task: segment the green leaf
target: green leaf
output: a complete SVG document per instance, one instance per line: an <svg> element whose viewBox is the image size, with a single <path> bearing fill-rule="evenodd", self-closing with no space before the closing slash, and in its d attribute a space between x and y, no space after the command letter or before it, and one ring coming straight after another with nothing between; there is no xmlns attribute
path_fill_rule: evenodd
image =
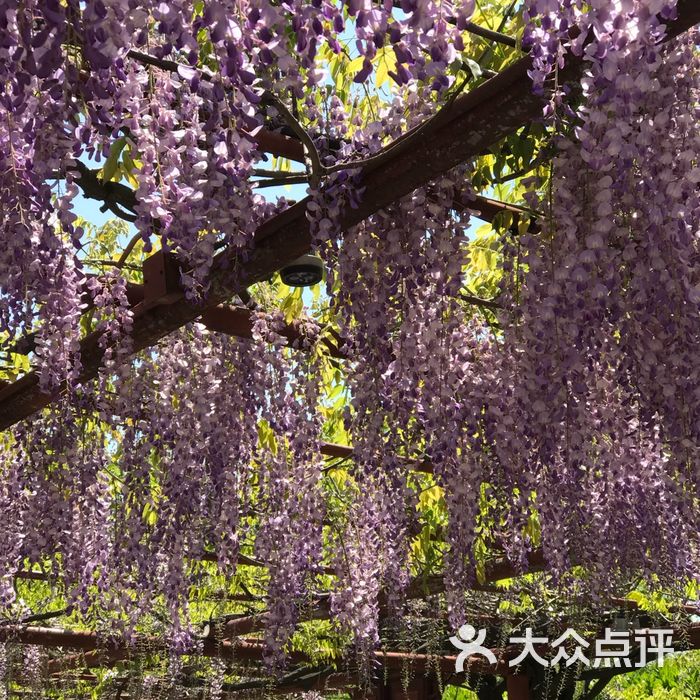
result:
<svg viewBox="0 0 700 700"><path fill-rule="evenodd" d="M258 424L258 437L260 446L267 447L275 456L278 451L277 441L274 432L269 424L265 419L261 419Z"/></svg>
<svg viewBox="0 0 700 700"><path fill-rule="evenodd" d="M474 78L477 79L482 76L482 68L477 62L472 59L468 57L464 57L463 60L464 64L468 67Z"/></svg>
<svg viewBox="0 0 700 700"><path fill-rule="evenodd" d="M389 75L389 71L395 71L396 65L396 58L393 50L387 50L386 48L382 48L377 54L377 65L375 77L376 87L380 90L386 82L387 83L391 84L391 79Z"/></svg>
<svg viewBox="0 0 700 700"><path fill-rule="evenodd" d="M100 173L100 178L103 182L107 182L111 181L118 170L119 160L121 154L126 144L126 137L120 137L111 146L109 155Z"/></svg>
<svg viewBox="0 0 700 700"><path fill-rule="evenodd" d="M133 173L139 169L131 154L130 149L124 148L121 155L122 173L124 177L132 187L137 188L139 183Z"/></svg>

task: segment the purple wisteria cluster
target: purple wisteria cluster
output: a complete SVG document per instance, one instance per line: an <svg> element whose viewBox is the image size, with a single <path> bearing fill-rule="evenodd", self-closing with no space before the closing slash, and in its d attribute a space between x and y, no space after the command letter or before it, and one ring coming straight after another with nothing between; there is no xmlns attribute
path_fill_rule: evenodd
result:
<svg viewBox="0 0 700 700"><path fill-rule="evenodd" d="M215 559L221 571L232 576L244 547L268 568L265 636L271 664L281 664L304 605L316 595L325 575L331 614L366 660L379 641L381 608L399 612L412 577L411 547L421 527L410 471L415 461L430 463L448 514L442 563L452 624L463 623L464 592L474 580L476 543L488 514L490 541L524 571L531 550L540 546L549 572L560 578L573 565L586 566L588 593L609 591L626 571L666 581L695 573L700 407L700 315L698 74L697 34L659 44L676 3L651 0L526 3L535 90L556 92L546 112L558 147L547 182L532 181L527 203L542 215L538 229L505 241L498 329L482 323L462 297L468 265L472 163L463 164L341 234L339 216L364 196L358 171L340 170L312 187L308 210L314 244L329 264L328 289L345 359L346 425L354 450L344 519L329 519L320 451L324 408L321 329L308 322L299 347L289 350L282 314L255 314L251 341L229 338L192 323L134 358L126 280L119 271L87 278L77 256L85 241L72 209L80 185L75 162L106 157L119 139L134 166L135 225L148 246L157 237L179 257L190 297L204 298L215 249L226 244L243 262L259 224L274 208L257 195L251 178L262 157L254 133L276 115L263 91L296 98L324 166L367 156L435 113L434 91L446 87L446 69L463 47L462 32L475 4L410 0L394 3L303 1L172 2L8 0L0 11L0 162L0 329L9 339L36 327L36 358L42 389L70 389L39 418L18 426L0 448L0 574L0 605L12 606L16 569L41 562L64 583L68 601L80 611L107 610L104 625L129 637L146 615L166 608L173 648L183 651L192 643L188 602L196 560ZM340 53L349 34L364 62L354 81L368 80L378 51L392 47L398 94L366 125L337 98L316 101L325 86L318 52L323 44ZM97 381L80 384L81 312L90 305L104 358ZM571 55L586 64L579 107L558 89L557 72Z"/></svg>
<svg viewBox="0 0 700 700"><path fill-rule="evenodd" d="M194 297L206 292L206 279L216 244L224 242L243 256L266 209L253 190L249 171L262 157L253 138L265 119L264 90L300 98L325 86L318 53L325 44L336 54L345 50L341 43L355 37L354 50L366 58L354 80L364 82L376 67L371 62L381 48L392 47L396 60L395 82L403 85L413 77L446 87L445 69L462 47L462 29L474 10L473 0L443 6L430 0L404 0L398 14L391 2L305 0L229 2L94 2L35 0L21 3L11 0L0 11L0 135L3 145L0 188L3 206L2 294L0 328L14 334L31 325L37 309L46 309L39 340L45 367L41 378L47 389L80 373L73 342L77 334L75 314L80 298L80 271L72 269L71 255L83 244L82 231L73 225L72 201L77 192L75 161L104 158L119 138L135 167L137 226L148 246L155 236L177 253L189 273L183 280Z"/></svg>
<svg viewBox="0 0 700 700"><path fill-rule="evenodd" d="M656 43L665 33L665 22L676 18L677 0L594 0L588 3L581 0L526 0L523 16L527 23L522 46L529 50L533 60L533 68L530 72L536 92L543 92L546 81L564 67L567 55L581 57L604 72L609 79L621 68L620 63L631 43Z"/></svg>
<svg viewBox="0 0 700 700"><path fill-rule="evenodd" d="M697 38L694 33L661 47L665 20L676 17L673 3L624 2L587 4L529 3L537 91L571 51L586 58L582 106L564 105L565 93L557 93L544 112L559 134L551 174L545 183L533 181L527 204L544 215L538 230L506 241L500 334L493 341L488 327L470 320L460 304L467 216L454 213L456 194L469 199L468 171L462 170L379 212L338 239L335 221L348 195L348 183L329 183L312 201L310 216L319 246L327 251L341 286L334 299L352 363L347 376L352 398L346 423L354 439L358 482L365 485L356 504L356 541L370 557L352 557L354 569L335 606L363 643L376 641L380 595L400 592L407 585L407 545L415 533L415 493L406 488L407 464L395 454L431 461L449 512L445 580L453 623L462 619L461 600L475 567L473 546L479 527L480 487L493 499L491 537L521 571L527 569L527 554L540 543L548 569L558 581L574 565L584 565L591 574L581 588L596 595L615 589L629 571L670 582L697 572L696 494L700 416L697 365L699 264L697 206ZM420 115L420 91L403 95L413 114ZM390 109L380 117L388 133L402 112ZM370 152L375 124L361 136Z"/></svg>
<svg viewBox="0 0 700 700"><path fill-rule="evenodd" d="M320 570L324 508L321 485L319 382L309 351L282 352L287 341L276 332L282 319L261 314L255 322L253 342L211 334L196 324L168 337L151 353L140 355L135 363L124 364L51 407L45 416L15 430L14 444L4 448L0 510L8 523L0 539L0 590L6 610L14 601L13 574L23 566L41 562L60 576L70 603L85 614L94 605L114 614L104 631L131 637L143 617L164 606L170 618L170 641L176 651L192 648L192 631L187 606L194 562L214 557L221 571L233 575L242 545L256 553L269 568L267 628L271 663L277 663L297 621L297 609ZM107 325L107 308L121 308L114 303L102 304ZM112 313L110 324L118 323L119 311ZM307 328L309 343L313 343L313 328Z"/></svg>
<svg viewBox="0 0 700 700"><path fill-rule="evenodd" d="M399 612L410 580L410 544L417 531L416 493L407 486L411 462L406 456L430 456L441 484L450 492L466 496L448 503L455 527L452 552L455 580L464 572L463 559L472 542L469 531L458 532L462 518L475 511L479 490L479 475L473 470L463 482L458 456L465 427L460 419L455 390L464 378L453 373L456 360L474 338L475 329L467 324L459 302L462 270L467 263L466 234L468 215L456 216L453 205L460 195L465 202L469 197L467 165L426 188L413 193L337 238L337 220L343 206L352 206L358 184L343 173L314 194L308 211L316 244L331 262L327 283L338 318L349 361L347 381L351 400L345 420L354 445L355 477L360 491L344 534L339 590L332 596L332 610L342 625L352 632L360 655L367 655L378 641L380 596L384 594L392 612ZM381 120L355 132L352 149L370 155L380 148L382 137L393 138L432 114L427 89L407 91L380 115ZM341 124L343 116L339 106L333 118ZM410 116L406 125L406 107Z"/></svg>
<svg viewBox="0 0 700 700"><path fill-rule="evenodd" d="M568 7L586 38L571 50L585 55L588 67L582 82L583 100L572 126L559 122L558 150L544 194L529 197L530 206L543 212L541 232L522 236L511 248L504 292L512 311L504 316L504 367L509 367L497 405L498 416L509 422L494 443L503 465L512 470L523 500L535 492L548 565L560 573L572 564L585 562L601 582L618 569L656 570L668 576L693 574L697 564L697 542L693 520L698 468L698 374L695 349L700 339L698 205L696 158L700 141L697 125L698 67L695 33L660 47L661 19L674 17L674 2L589 3L585 15L573 4ZM549 6L532 35L549 29L550 43L539 43L536 65L554 65L559 52ZM548 4L533 2L530 7L542 12Z"/></svg>

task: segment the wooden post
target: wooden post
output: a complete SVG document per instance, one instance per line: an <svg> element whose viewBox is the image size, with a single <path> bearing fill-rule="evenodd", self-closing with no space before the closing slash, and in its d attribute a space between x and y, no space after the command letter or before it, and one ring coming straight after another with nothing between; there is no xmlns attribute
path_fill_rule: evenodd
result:
<svg viewBox="0 0 700 700"><path fill-rule="evenodd" d="M410 680L406 688L401 673L393 673L386 679L386 683L381 682L376 689L372 700L440 700L440 694L436 677L432 673L428 674L422 673L414 675Z"/></svg>
<svg viewBox="0 0 700 700"><path fill-rule="evenodd" d="M523 674L517 675L507 675L506 680L507 696L508 700L530 700L531 697L530 692L528 675Z"/></svg>
<svg viewBox="0 0 700 700"><path fill-rule="evenodd" d="M143 288L145 306L150 306L177 300L182 297L182 290L180 286L180 270L176 259L172 253L166 253L161 249L144 260L142 267L144 283Z"/></svg>

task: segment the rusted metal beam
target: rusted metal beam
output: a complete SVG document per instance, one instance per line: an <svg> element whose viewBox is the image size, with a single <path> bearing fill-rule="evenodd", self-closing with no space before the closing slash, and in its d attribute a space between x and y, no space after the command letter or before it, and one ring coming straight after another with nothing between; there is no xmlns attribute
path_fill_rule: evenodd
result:
<svg viewBox="0 0 700 700"><path fill-rule="evenodd" d="M298 139L265 129L261 129L255 133L253 137L259 149L274 156L297 162L304 162L304 152L302 143Z"/></svg>
<svg viewBox="0 0 700 700"><path fill-rule="evenodd" d="M478 218L487 222L496 223L497 217L509 214L511 218L509 229L514 235L520 233L520 220L529 220L527 229L528 233L539 233L541 214L537 212L532 212L523 207L480 195L473 199L466 197L460 198L453 203L453 208L457 211L470 211Z"/></svg>
<svg viewBox="0 0 700 700"><path fill-rule="evenodd" d="M200 321L210 330L240 338L251 338L253 326L253 311L244 307L222 305L208 309L202 314ZM304 338L303 325L293 322L281 329L280 334L288 340L289 344L293 347ZM338 346L326 338L323 342L331 357L342 359L345 355Z"/></svg>
<svg viewBox="0 0 700 700"><path fill-rule="evenodd" d="M232 335L247 338L252 337L252 323L250 310L240 307L221 306L208 308L200 319L209 329ZM484 196L478 195L474 198L465 199L454 202L454 208L459 211L470 210L476 217L488 222L493 222L499 214L510 213L513 218L512 228L517 228L519 218L528 214L527 210L512 204ZM36 333L29 333L7 349L8 353L28 354L34 351ZM135 306L144 300L144 285L130 282L127 285L127 297L131 306ZM82 295L82 302L84 306L84 312L93 309L92 295L86 291ZM342 358L344 356L337 346L327 342L332 356ZM292 341L299 338L298 329L291 329L282 333ZM147 267L154 263L146 261L143 272L147 274ZM150 274L161 274L155 265ZM173 270L167 273L172 281ZM488 300L479 300L479 303L488 304ZM86 279L94 278L95 275L89 274ZM532 225L536 229L536 222Z"/></svg>
<svg viewBox="0 0 700 700"><path fill-rule="evenodd" d="M226 638L241 636L261 631L266 628L268 620L268 613L263 612L250 615L241 616L227 621L218 627L222 635ZM326 597L318 602L318 607L305 613L303 617L303 621L330 619L330 600Z"/></svg>
<svg viewBox="0 0 700 700"><path fill-rule="evenodd" d="M504 558L486 564L484 574L484 585L508 578L513 578L526 573L533 573L542 571L547 567L543 551L538 549L528 553L527 558L528 564L526 572L522 572L508 560ZM407 592L408 597L413 598L441 593L445 591L444 580L442 576L429 576L415 579L410 585ZM473 587L475 591L479 589L480 584L475 583Z"/></svg>
<svg viewBox="0 0 700 700"><path fill-rule="evenodd" d="M264 629L266 622L266 612L241 616L227 621L220 627L225 637L247 634ZM503 559L486 565L485 569L484 584L473 583L472 590L490 589L489 585L499 580L516 577L520 574L508 560ZM425 579L415 579L406 592L408 598L418 598L427 595L440 593L444 591L444 579L440 576L432 576ZM327 596L320 596L315 601L316 608L303 619L326 619L330 617L329 601ZM526 573L532 573L543 570L545 566L544 556L541 550L536 550L528 555L528 569ZM265 566L265 562L248 559L240 563L256 566ZM213 561L217 561L215 555L209 554L203 558ZM325 573L332 574L336 572L332 569L327 569Z"/></svg>
<svg viewBox="0 0 700 700"><path fill-rule="evenodd" d="M212 330L246 338L252 337L252 312L248 309L223 306L196 307L186 302L179 286L179 270L173 256L159 251L145 261L143 267L144 285L130 285L128 291L130 298L134 303L134 350L140 350L152 345L173 330L199 317ZM5 429L52 402L61 392L50 395L40 392L36 372L31 372L18 380L0 387L0 430ZM81 356L83 364L82 381L95 377L100 365L103 350L98 346L99 334L91 333L81 343ZM511 207L487 198L478 198L473 204L485 212L485 217ZM283 333L293 343L301 338L300 329L291 324ZM336 344L326 341L331 356L341 358L343 354ZM27 338L21 350L29 352L33 347L33 336ZM276 218L284 217L286 212ZM227 292L221 291L222 296Z"/></svg>

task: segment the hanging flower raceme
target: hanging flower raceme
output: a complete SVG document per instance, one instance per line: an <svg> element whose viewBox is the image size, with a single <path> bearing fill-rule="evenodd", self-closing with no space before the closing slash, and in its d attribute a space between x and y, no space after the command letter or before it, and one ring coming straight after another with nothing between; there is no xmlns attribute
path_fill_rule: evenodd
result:
<svg viewBox="0 0 700 700"><path fill-rule="evenodd" d="M36 316L38 321L37 348L41 368L40 377L42 387L48 391L53 390L63 381L74 384L80 371L76 350L81 302L81 275L74 257L74 245L78 234L73 225L75 218L71 211L71 203L77 192L75 185L68 181L59 203L52 202L52 191L46 181L62 169L71 158L71 140L66 136L65 125L73 106L73 97L65 91L57 74L61 71L59 46L63 36L63 22L48 22L40 36L43 41L30 42L20 28L32 15L17 17L13 9L7 9L3 43L12 51L13 61L7 62L15 69L3 79L0 103L0 138L5 146L0 157L0 197L3 213L0 222L0 325L10 343L20 333L32 329Z"/></svg>
<svg viewBox="0 0 700 700"><path fill-rule="evenodd" d="M661 39L665 32L665 22L676 17L677 0L596 0L592 2L569 0L561 3L548 0L528 0L525 4L524 17L527 23L522 47L530 50L533 60L532 78L535 90L542 93L545 86L545 81L564 67L567 54L585 58L603 69L609 79L614 77L618 69L618 60L624 56L629 49L629 43L638 41L655 43Z"/></svg>
<svg viewBox="0 0 700 700"><path fill-rule="evenodd" d="M416 494L407 485L412 458L429 457L439 484L445 488L452 525L448 537L452 560L451 594L456 602L469 582L470 559L479 501L479 488L485 472L467 455L484 403L484 392L471 391L470 351L478 344L479 329L468 325L460 299L467 256L465 231L469 214L456 214L454 204L468 205L471 190L464 182L469 169L463 168L415 192L337 238L337 222L349 200L352 187L363 183L336 178L315 194L309 210L316 243L332 261L328 283L340 320L349 360L348 384L352 401L346 424L353 440L355 463L354 475L359 491L352 518L338 540L337 566L339 579L332 609L352 636L364 661L378 639L380 594L385 593L389 609L399 610L409 581L410 541L415 534ZM382 117L382 128L375 124L355 134L356 143L370 152L403 127L403 103L397 101ZM406 96L418 120L425 105L417 91ZM361 558L358 548L372 553Z"/></svg>
<svg viewBox="0 0 700 700"><path fill-rule="evenodd" d="M259 375L265 378L265 393L261 416L268 444L273 447L260 454L260 482L259 505L262 519L255 546L260 558L268 564L270 575L268 587L267 639L270 664L278 666L284 664L284 651L294 631L299 615L298 610L320 569L323 552L323 529L324 507L321 490L320 415L318 411L320 384L317 367L308 352L313 350L318 329L307 328L303 350L287 356L282 349L286 343L279 331L285 326L281 316L269 318L259 314L253 328L253 337L264 352L257 362Z"/></svg>
<svg viewBox="0 0 700 700"><path fill-rule="evenodd" d="M22 467L23 455L20 446L16 451L4 448L0 452L0 512L6 525L0 537L0 605L4 608L8 607L16 600L16 594L14 586L14 576L21 560L21 553L26 530L24 521L25 509L24 495L22 493ZM4 648L1 650L4 656Z"/></svg>
<svg viewBox="0 0 700 700"><path fill-rule="evenodd" d="M559 40L569 46L568 29L575 24L582 32L570 48L576 54L584 52L590 66L582 82L584 103L578 108L576 129L567 127L566 111L559 109L555 125L561 132L545 197L531 197L531 207L544 211L540 231L519 238L516 262L527 266L524 273L516 271L503 294L512 311L502 317L505 328L503 368L508 366L513 388L499 400L498 416L509 416L508 430L518 437L514 440L496 427L495 447L502 466L513 469L512 481L525 496L536 493L545 557L555 572L562 573L574 563L584 563L595 572L595 585L603 587L621 570L642 570L646 576L678 577L693 572L697 535L688 527L694 507L698 440L697 372L692 358L699 336L696 298L698 249L693 157L696 148L697 60L692 36L661 48L662 20L674 17L674 3L631 3L567 4L568 17L531 2L530 9L544 11L531 34L551 37L534 52L540 79L565 56ZM672 514L676 508L687 515L680 520ZM656 554L651 564L647 555L651 547ZM625 548L612 547L612 542L625 542Z"/></svg>

